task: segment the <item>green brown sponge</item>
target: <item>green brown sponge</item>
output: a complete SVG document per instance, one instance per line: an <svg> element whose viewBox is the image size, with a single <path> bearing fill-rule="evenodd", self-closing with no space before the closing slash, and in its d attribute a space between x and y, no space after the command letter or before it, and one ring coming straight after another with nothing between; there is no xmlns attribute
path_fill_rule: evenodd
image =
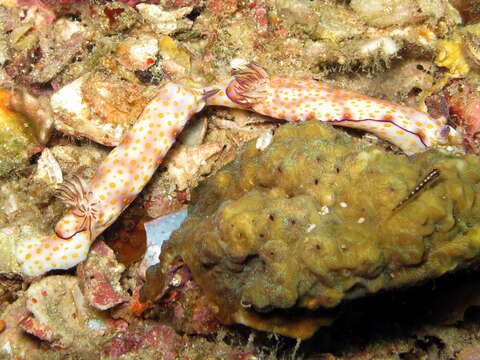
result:
<svg viewBox="0 0 480 360"><path fill-rule="evenodd" d="M218 317L225 323L242 323L256 328L274 331L297 337L309 337L320 323L312 320L317 309L335 308L342 300L356 298L383 290L412 285L456 269L477 264L480 252L480 157L454 154L443 150L431 150L411 157L385 152L382 148L367 144L327 125L315 122L288 124L278 128L271 144L263 151L256 148L255 142L249 143L237 159L199 186L194 192L188 219L163 247L159 272L165 274L169 263L180 255L190 269L195 279L216 306ZM441 174L396 210L397 205L435 168ZM283 315L293 310L304 314L295 318ZM165 288L165 275L155 281Z"/></svg>

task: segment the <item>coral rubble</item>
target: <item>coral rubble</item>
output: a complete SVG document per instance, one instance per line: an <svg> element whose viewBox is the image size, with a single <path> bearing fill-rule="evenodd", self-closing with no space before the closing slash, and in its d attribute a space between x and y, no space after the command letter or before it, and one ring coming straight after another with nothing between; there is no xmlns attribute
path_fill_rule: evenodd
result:
<svg viewBox="0 0 480 360"><path fill-rule="evenodd" d="M356 298L383 290L412 285L462 267L477 264L480 249L479 204L480 159L474 155L458 156L446 151L433 150L411 157L386 153L377 146L366 145L329 127L314 123L286 125L278 129L270 145L262 152L252 141L233 162L194 190L189 216L179 230L163 246L160 261L165 275L169 263L179 255L189 267L195 279L218 308L217 316L225 323L241 322L256 328L272 330L296 337L310 337L318 324L306 323L291 318L279 323L276 312L272 321L268 318L272 309L302 309L306 311L336 307L343 300ZM400 207L395 208L425 177L432 169L438 169L440 177ZM166 286L166 277L162 275L161 286Z"/></svg>

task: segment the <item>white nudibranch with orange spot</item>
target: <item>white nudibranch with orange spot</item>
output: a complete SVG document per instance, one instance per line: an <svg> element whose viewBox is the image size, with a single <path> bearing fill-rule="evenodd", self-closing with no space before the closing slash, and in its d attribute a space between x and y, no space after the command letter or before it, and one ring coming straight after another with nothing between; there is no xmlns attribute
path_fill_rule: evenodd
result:
<svg viewBox="0 0 480 360"><path fill-rule="evenodd" d="M409 155L419 152L432 145L454 143L456 135L454 129L447 125L445 118L435 119L427 114L412 108L370 97L313 80L271 75L255 63L251 63L243 70L234 72L233 79L202 90L191 89L174 83L167 84L159 91L159 95L148 104L131 130L119 145L105 158L88 186L79 177L64 183L60 188L60 195L71 208L56 225L54 235L30 239L17 246L16 256L23 273L30 276L37 276L53 269L67 269L84 260L94 239L116 220L121 213L135 198L149 180L160 163L191 116L207 105L217 105L248 110L276 118L291 121L317 120L368 131L396 145Z"/></svg>
<svg viewBox="0 0 480 360"><path fill-rule="evenodd" d="M71 208L56 225L53 235L30 239L18 245L16 255L23 273L29 276L37 276L53 269L67 269L77 264L86 258L90 246L94 239L115 221L120 214L135 198L150 179L183 128L192 115L200 111L205 105L205 100L216 92L216 90L207 91L192 89L170 82L162 88L157 96L148 104L131 130L117 147L105 158L88 186L78 177L64 183L59 189L59 195Z"/></svg>
<svg viewBox="0 0 480 360"><path fill-rule="evenodd" d="M435 119L427 114L410 107L383 100L377 99L311 79L302 79L283 76L269 75L261 66L251 62L245 69L234 72L234 78L222 86L214 86L221 89L217 94L207 100L207 105L218 105L249 110L275 118L290 121L299 121L316 120L347 127L355 128L370 132L396 145L407 154L411 154L423 151L430 146L438 144L445 144L456 141L455 130L446 124L446 118Z"/></svg>

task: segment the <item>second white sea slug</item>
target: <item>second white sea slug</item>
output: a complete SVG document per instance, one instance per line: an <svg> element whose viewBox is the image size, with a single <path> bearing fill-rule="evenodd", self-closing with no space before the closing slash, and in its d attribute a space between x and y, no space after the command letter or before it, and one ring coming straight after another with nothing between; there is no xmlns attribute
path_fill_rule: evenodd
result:
<svg viewBox="0 0 480 360"><path fill-rule="evenodd" d="M303 79L283 76L269 75L265 70L255 63L251 63L243 70L237 71L227 85L218 85L223 90L207 100L207 105L220 105L229 107L246 109L275 118L290 121L300 121L315 120L327 122L337 125L360 129L372 133L395 144L407 154L411 154L423 151L432 145L449 143L455 136L455 130L446 124L446 118L435 119L427 114L416 109L391 102L374 98L311 79Z"/></svg>
<svg viewBox="0 0 480 360"><path fill-rule="evenodd" d="M159 95L148 104L131 130L122 141L104 160L88 185L78 178L65 183L60 189L61 195L72 207L60 220L55 227L55 233L49 236L30 239L18 245L16 255L23 273L30 276L37 276L53 269L67 269L77 264L86 258L90 246L94 239L115 221L122 212L136 197L150 179L183 128L192 115L201 110L205 105L205 99L217 91L205 92L199 90L187 88L181 85L169 83L160 90Z"/></svg>

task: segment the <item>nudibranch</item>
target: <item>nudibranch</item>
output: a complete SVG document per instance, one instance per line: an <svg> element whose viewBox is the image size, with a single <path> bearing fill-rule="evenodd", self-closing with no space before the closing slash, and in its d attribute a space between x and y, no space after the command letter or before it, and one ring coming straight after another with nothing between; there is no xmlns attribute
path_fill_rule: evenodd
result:
<svg viewBox="0 0 480 360"><path fill-rule="evenodd" d="M77 176L60 187L60 196L71 208L58 222L52 235L28 239L17 246L16 256L23 273L29 276L37 276L53 269L67 269L81 262L86 258L90 246L97 236L113 223L144 187L192 115L202 110L205 105L217 105L248 110L272 117L289 121L318 120L371 132L401 148L407 155L419 152L433 145L453 142L456 135L454 129L448 126L444 118L434 119L427 114L409 107L370 97L314 80L271 75L255 63L250 63L245 69L234 72L234 77L228 81L201 90L188 88L182 85L171 83L166 84L146 107L131 130L118 146L106 157L88 185Z"/></svg>
<svg viewBox="0 0 480 360"><path fill-rule="evenodd" d="M377 99L311 79L304 79L273 75L269 75L264 69L255 63L250 63L244 69L234 72L234 78L220 86L214 86L222 90L208 99L207 105L219 105L234 108L246 109L275 118L290 121L302 121L315 120L327 122L336 125L360 129L372 133L396 145L404 152L409 155L426 150L430 146L454 142L456 134L454 129L447 125L445 118L435 119L425 113L415 109L384 100Z"/></svg>
<svg viewBox="0 0 480 360"><path fill-rule="evenodd" d="M121 213L135 198L150 179L183 128L192 115L202 110L208 97L214 94L216 90L206 91L188 88L179 84L169 83L160 89L159 93L145 108L137 121L120 145L113 149L101 164L88 186L78 177L66 182L59 188L60 196L72 207L58 222L52 235L29 239L17 246L16 256L23 273L29 276L37 276L53 269L67 269L81 262L86 258L90 246L94 239L115 221Z"/></svg>

